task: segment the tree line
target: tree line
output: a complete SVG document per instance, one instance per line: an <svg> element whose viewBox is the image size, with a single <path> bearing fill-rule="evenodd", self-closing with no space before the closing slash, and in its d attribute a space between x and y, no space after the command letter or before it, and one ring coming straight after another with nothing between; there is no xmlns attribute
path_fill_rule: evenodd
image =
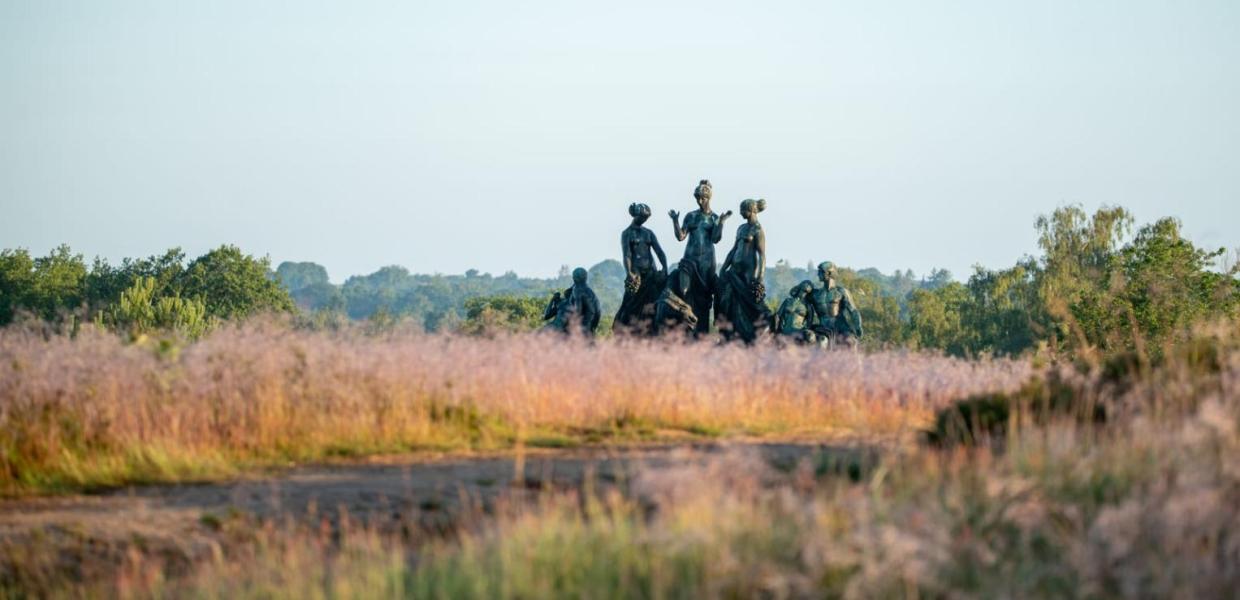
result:
<svg viewBox="0 0 1240 600"><path fill-rule="evenodd" d="M1132 213L1121 207L1102 207L1091 215L1078 206L1067 206L1035 221L1040 257L1026 257L1008 269L990 270L978 267L966 283L952 282L936 289L913 291L908 297L904 342L914 346L941 349L953 355L1015 355L1033 352L1069 357L1091 352L1108 355L1134 352L1152 358L1192 337L1194 326L1237 317L1240 304L1240 271L1236 264L1224 264L1225 249L1200 249L1182 235L1180 221L1169 217L1135 228Z"/></svg>
<svg viewBox="0 0 1240 600"><path fill-rule="evenodd" d="M911 270L885 274L873 269L841 269L841 279L860 304L870 348L901 347L939 350L957 356L1142 352L1156 356L1165 346L1185 340L1194 324L1237 317L1240 289L1236 265L1223 265L1224 249L1201 249L1182 236L1180 222L1168 217L1136 228L1131 214L1121 207L1103 207L1091 215L1078 206L1066 206L1036 220L1039 256L1023 258L1009 268L993 270L979 267L962 283L941 269L919 278ZM413 274L403 267L389 266L333 285L324 266L309 262L284 262L273 270L268 259L247 255L235 246L222 246L191 260L179 249L114 265L97 258L91 263L64 245L42 257L33 257L24 249L0 250L0 326L21 318L38 319L64 330L90 322L136 336L148 331L169 330L194 338L221 322L262 313L288 313L307 326L361 319L378 325L406 322L430 331L457 331L473 334L536 329L549 294L572 284L567 265L553 278L522 278L511 272L498 276L471 270L461 275ZM614 314L623 294L624 268L610 258L589 268L591 286L598 295L605 314ZM812 263L797 268L781 260L766 270L768 300L774 307L799 281L815 279Z"/></svg>
<svg viewBox="0 0 1240 600"><path fill-rule="evenodd" d="M123 260L118 266L98 257L88 266L83 256L63 244L42 257L32 257L25 248L0 250L0 325L6 325L23 316L39 319L59 330L76 330L85 320L135 335L154 330L171 330L195 338L219 322L243 318L260 313L293 311L295 305L287 292L270 274L269 261L245 254L237 247L224 245L190 261L178 247L147 258Z"/></svg>

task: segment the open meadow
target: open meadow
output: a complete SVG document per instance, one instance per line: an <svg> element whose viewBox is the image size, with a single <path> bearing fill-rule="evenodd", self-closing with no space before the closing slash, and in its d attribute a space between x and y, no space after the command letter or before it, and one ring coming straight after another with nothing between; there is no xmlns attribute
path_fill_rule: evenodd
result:
<svg viewBox="0 0 1240 600"><path fill-rule="evenodd" d="M592 344L541 335L482 337L308 332L262 322L222 329L186 345L84 332L73 339L14 328L0 332L4 502L0 506L0 587L6 596L247 597L859 597L1217 597L1240 583L1240 356L1232 329L1205 331L1191 348L1160 359L1036 369L1028 360L966 360L909 352L872 353L604 340Z"/></svg>
<svg viewBox="0 0 1240 600"><path fill-rule="evenodd" d="M1013 390L1034 372L1026 360L971 361L905 352L866 354L821 352L805 348L782 349L634 341L593 343L538 335L503 336L495 339L448 335L303 332L271 323L225 327L190 345L154 340L129 345L115 335L88 332L73 339L17 330L0 331L0 425L7 433L0 462L0 490L9 495L78 490L135 483L213 479L265 465L402 452L492 450L519 447L565 447L600 443L743 437L826 440L896 440L927 424L935 411L957 399L981 392Z"/></svg>
<svg viewBox="0 0 1240 600"><path fill-rule="evenodd" d="M0 600L70 599L887 600L1128 599L1240 600L1240 2L817 2L337 2L0 0Z"/></svg>

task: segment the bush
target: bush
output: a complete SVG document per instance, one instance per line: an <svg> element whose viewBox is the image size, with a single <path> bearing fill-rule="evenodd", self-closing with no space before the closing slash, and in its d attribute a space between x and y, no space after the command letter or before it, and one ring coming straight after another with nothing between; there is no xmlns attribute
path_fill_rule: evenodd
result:
<svg viewBox="0 0 1240 600"><path fill-rule="evenodd" d="M122 293L119 301L104 313L103 321L105 325L127 333L132 339L158 330L170 331L193 339L199 337L209 330L213 322L207 315L207 308L201 301L173 296L157 296L155 291L156 285L154 278L143 277Z"/></svg>
<svg viewBox="0 0 1240 600"><path fill-rule="evenodd" d="M501 332L513 333L538 330L542 325L547 301L543 298L500 295L486 297L472 298L465 301L466 317L460 331L471 334L493 334Z"/></svg>

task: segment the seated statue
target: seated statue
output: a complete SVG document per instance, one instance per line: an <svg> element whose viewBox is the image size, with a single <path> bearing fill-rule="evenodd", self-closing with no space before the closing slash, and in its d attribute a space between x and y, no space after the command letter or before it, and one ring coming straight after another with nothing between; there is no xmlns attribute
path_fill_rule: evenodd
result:
<svg viewBox="0 0 1240 600"><path fill-rule="evenodd" d="M695 335L699 320L695 312L686 297L688 292L679 286L683 280L680 276L680 267L673 270L667 279L666 284L655 303L655 333L659 335L676 334Z"/></svg>
<svg viewBox="0 0 1240 600"><path fill-rule="evenodd" d="M551 320L543 329L553 330L568 334L580 332L589 337L593 337L598 326L601 314L599 302L595 293L587 284L588 272L583 268L576 268L572 273L573 285L562 293L555 292L544 313L544 320Z"/></svg>
<svg viewBox="0 0 1240 600"><path fill-rule="evenodd" d="M837 270L834 264L828 261L818 265L818 275L825 287L816 289L811 293L810 304L814 314L813 331L819 338L821 346L829 348L854 348L858 339L863 335L861 316L849 292L836 280Z"/></svg>
<svg viewBox="0 0 1240 600"><path fill-rule="evenodd" d="M783 300L776 314L775 321L775 331L781 338L797 343L812 344L816 342L815 335L811 327L813 323L813 311L811 307L811 296L814 289L811 281L805 279L791 289L787 298Z"/></svg>

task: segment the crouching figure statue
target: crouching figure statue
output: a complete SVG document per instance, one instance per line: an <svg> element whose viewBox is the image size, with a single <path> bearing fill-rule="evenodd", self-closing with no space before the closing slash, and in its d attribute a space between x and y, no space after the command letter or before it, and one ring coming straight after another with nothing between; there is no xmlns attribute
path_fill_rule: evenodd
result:
<svg viewBox="0 0 1240 600"><path fill-rule="evenodd" d="M581 333L589 337L593 337L598 326L601 314L598 298L595 293L587 284L588 272L582 268L576 268L572 273L573 285L562 292L555 292L544 313L544 320L551 320L543 329L558 331L566 334Z"/></svg>
<svg viewBox="0 0 1240 600"><path fill-rule="evenodd" d="M783 300L776 314L775 330L781 340L798 344L816 344L816 337L812 328L814 314L811 305L811 297L814 290L812 282L808 280L804 280L791 289L787 298Z"/></svg>

